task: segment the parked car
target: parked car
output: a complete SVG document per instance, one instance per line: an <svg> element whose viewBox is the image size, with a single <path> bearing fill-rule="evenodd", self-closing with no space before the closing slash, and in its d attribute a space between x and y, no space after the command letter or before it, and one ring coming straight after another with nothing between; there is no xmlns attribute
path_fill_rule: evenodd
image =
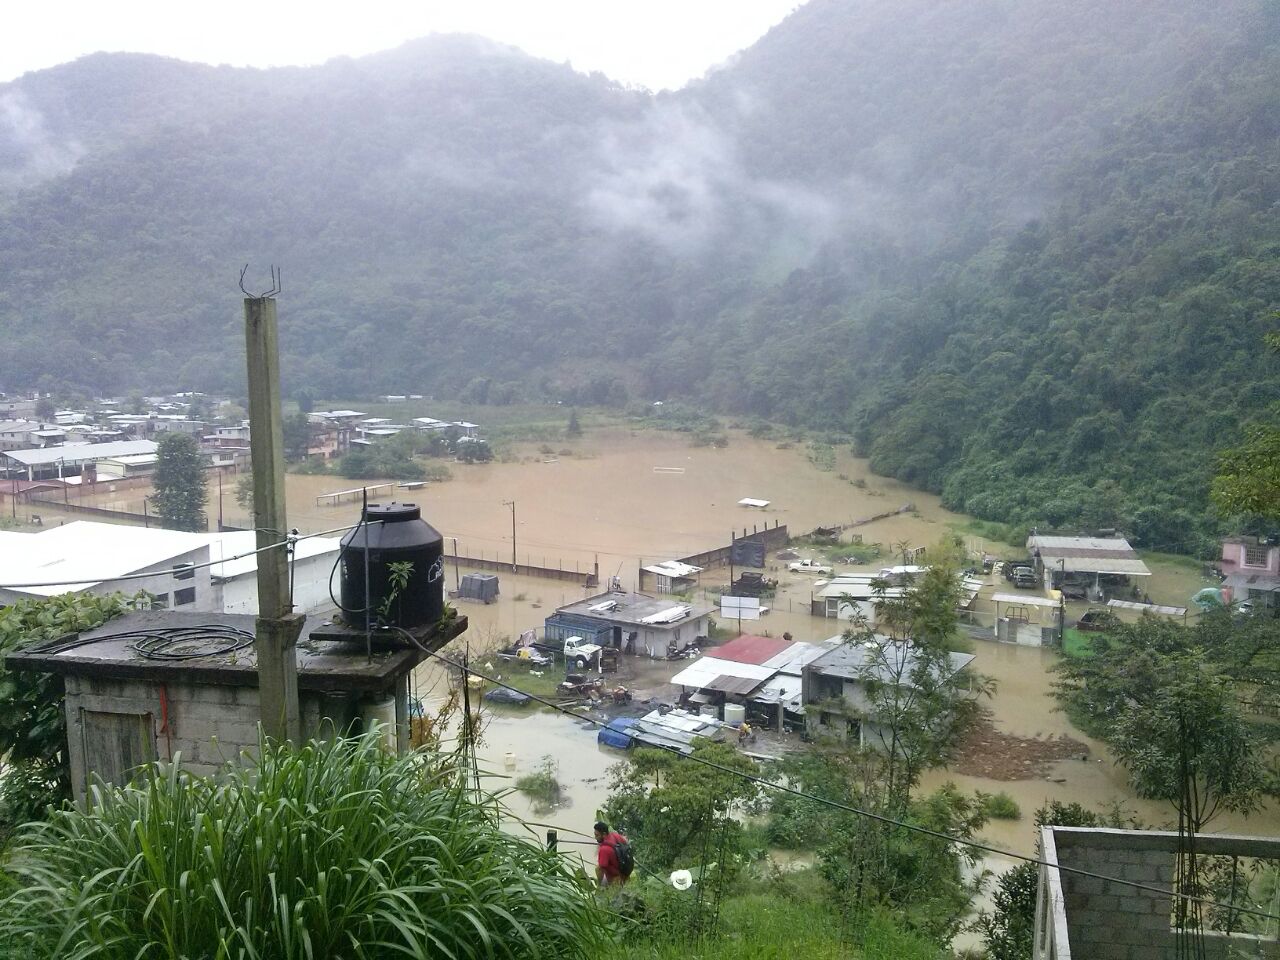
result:
<svg viewBox="0 0 1280 960"><path fill-rule="evenodd" d="M788 570L792 572L814 573L828 575L832 574L833 570L832 566L824 564L819 560L807 559L803 559L798 561L793 562L788 565Z"/></svg>
<svg viewBox="0 0 1280 960"><path fill-rule="evenodd" d="M1114 620L1114 616L1106 608L1090 608L1076 621L1075 628L1085 632L1097 632L1105 630Z"/></svg>
<svg viewBox="0 0 1280 960"><path fill-rule="evenodd" d="M1015 588L1022 589L1034 589L1037 585L1037 579L1034 571L1031 567L1025 566L1018 566L1013 569L1011 578Z"/></svg>

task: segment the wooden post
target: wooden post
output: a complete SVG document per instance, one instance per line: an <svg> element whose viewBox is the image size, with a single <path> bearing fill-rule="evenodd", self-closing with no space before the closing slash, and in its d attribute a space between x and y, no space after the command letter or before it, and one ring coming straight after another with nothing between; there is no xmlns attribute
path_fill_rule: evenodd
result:
<svg viewBox="0 0 1280 960"><path fill-rule="evenodd" d="M301 740L301 723L296 674L296 642L306 618L291 611L285 501L283 439L275 300L269 297L247 297L244 302L254 503L253 516L258 548L257 561L258 610L255 645L258 669L261 722L266 735L277 740Z"/></svg>

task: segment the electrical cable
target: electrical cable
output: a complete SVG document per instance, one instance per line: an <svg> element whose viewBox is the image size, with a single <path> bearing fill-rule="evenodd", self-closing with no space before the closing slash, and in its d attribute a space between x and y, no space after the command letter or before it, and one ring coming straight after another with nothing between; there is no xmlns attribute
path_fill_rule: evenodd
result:
<svg viewBox="0 0 1280 960"><path fill-rule="evenodd" d="M109 640L126 641L132 649L145 659L168 661L182 661L234 653L252 646L255 638L253 633L222 624L209 624L180 627L147 628L89 637L77 634L71 634L28 648L29 653L53 654Z"/></svg>
<svg viewBox="0 0 1280 960"><path fill-rule="evenodd" d="M681 754L673 748L655 747L667 750L696 763L753 783L761 788L784 793L822 805L936 839L1074 875L1098 880L1203 905L1245 913L1266 919L1280 921L1280 916L1195 896L1135 881L1113 877L1074 867L1049 862L1040 858L1016 853L976 841L958 837L815 795L693 755ZM532 700L557 712L600 728L606 727L606 723L575 712L543 697L526 693ZM404 635L423 652L457 668L459 664L447 657L422 645L408 630L388 624L382 628L396 631ZM468 667L470 673L498 686L513 690L518 688Z"/></svg>

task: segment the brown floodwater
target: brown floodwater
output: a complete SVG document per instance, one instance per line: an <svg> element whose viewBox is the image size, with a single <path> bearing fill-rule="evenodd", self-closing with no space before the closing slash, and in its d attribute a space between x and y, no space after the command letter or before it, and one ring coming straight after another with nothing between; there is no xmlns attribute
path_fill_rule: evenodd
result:
<svg viewBox="0 0 1280 960"><path fill-rule="evenodd" d="M571 444L574 454L548 458L527 447L511 462L476 465L450 464L455 479L395 495L421 504L424 517L468 555L510 558L512 545L512 510L503 503L515 500L516 550L520 562L587 570L598 561L602 578L616 575L633 588L640 563L675 558L726 544L729 533L779 521L798 534L914 504L917 510L857 528L869 543L931 545L965 517L944 510L936 497L870 474L866 463L839 449L834 471L819 470L806 458L804 446L785 448L735 432L727 449L695 448L680 434L601 429ZM925 789L950 780L967 789L1010 793L1024 812L1022 820L993 822L982 835L997 846L1026 854L1035 848L1030 815L1046 800L1076 801L1090 808L1115 799L1153 825L1169 821L1164 807L1137 800L1103 745L1082 735L1053 706L1049 668L1058 656L1051 650L977 641L975 669L996 679L999 689L990 705L996 728L1022 736L1070 736L1088 745L1087 759L1060 761L1045 778L1003 782L937 770L926 775ZM567 795L564 808L536 819L587 832L607 794L606 769L618 757L596 746L594 729L546 712L521 715L492 713L481 752L495 785L534 769L543 756L552 756ZM501 596L495 604L460 603L471 624L465 640L477 654L541 623L557 607L583 597L584 590L570 583L500 573ZM742 629L816 642L839 633L839 622L809 616L814 578L786 572L785 565L770 561L781 586L768 615ZM340 477L291 475L287 479L289 524L309 533L357 522L359 502L317 507L317 496L359 486ZM1161 561L1145 588L1157 602L1182 604L1204 581L1192 566ZM1273 835L1280 823L1275 809L1247 819L1223 815L1213 829ZM684 664L651 664L630 680L648 689L661 692L663 680ZM247 516L234 500L234 482L223 483L222 515L229 525L248 526ZM143 490L99 498L98 505L140 511ZM971 548L1012 556L1017 549L968 537ZM975 605L980 620L992 612L990 593L1003 588L991 582ZM513 815L528 815L527 801L515 794L507 800ZM772 501L764 511L737 506L743 496ZM728 578L709 572L702 586L714 587ZM1072 604L1067 615L1073 620L1086 606ZM894 561L887 556L866 566L874 569ZM208 510L212 518L219 514L215 495ZM60 512L44 510L46 524Z"/></svg>

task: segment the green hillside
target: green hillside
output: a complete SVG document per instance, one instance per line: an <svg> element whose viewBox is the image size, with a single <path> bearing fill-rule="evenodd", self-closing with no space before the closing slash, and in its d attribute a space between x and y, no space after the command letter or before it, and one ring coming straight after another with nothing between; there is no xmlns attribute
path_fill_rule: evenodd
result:
<svg viewBox="0 0 1280 960"><path fill-rule="evenodd" d="M1222 524L1205 503L1213 453L1280 402L1280 368L1259 348L1280 301L1280 2L1224 0L1209 19L1194 0L1146 4L993 0L941 5L923 0L812 0L733 62L680 92L651 96L474 38L429 38L380 55L313 68L259 71L201 67L144 56L100 55L0 86L0 322L6 341L0 389L35 387L91 394L145 388L242 389L238 267L282 265L285 388L348 396L413 390L490 402L550 398L593 404L682 398L720 413L763 417L849 437L880 471L942 493L948 504L983 518L1027 524L1121 526L1145 545L1192 551Z"/></svg>

